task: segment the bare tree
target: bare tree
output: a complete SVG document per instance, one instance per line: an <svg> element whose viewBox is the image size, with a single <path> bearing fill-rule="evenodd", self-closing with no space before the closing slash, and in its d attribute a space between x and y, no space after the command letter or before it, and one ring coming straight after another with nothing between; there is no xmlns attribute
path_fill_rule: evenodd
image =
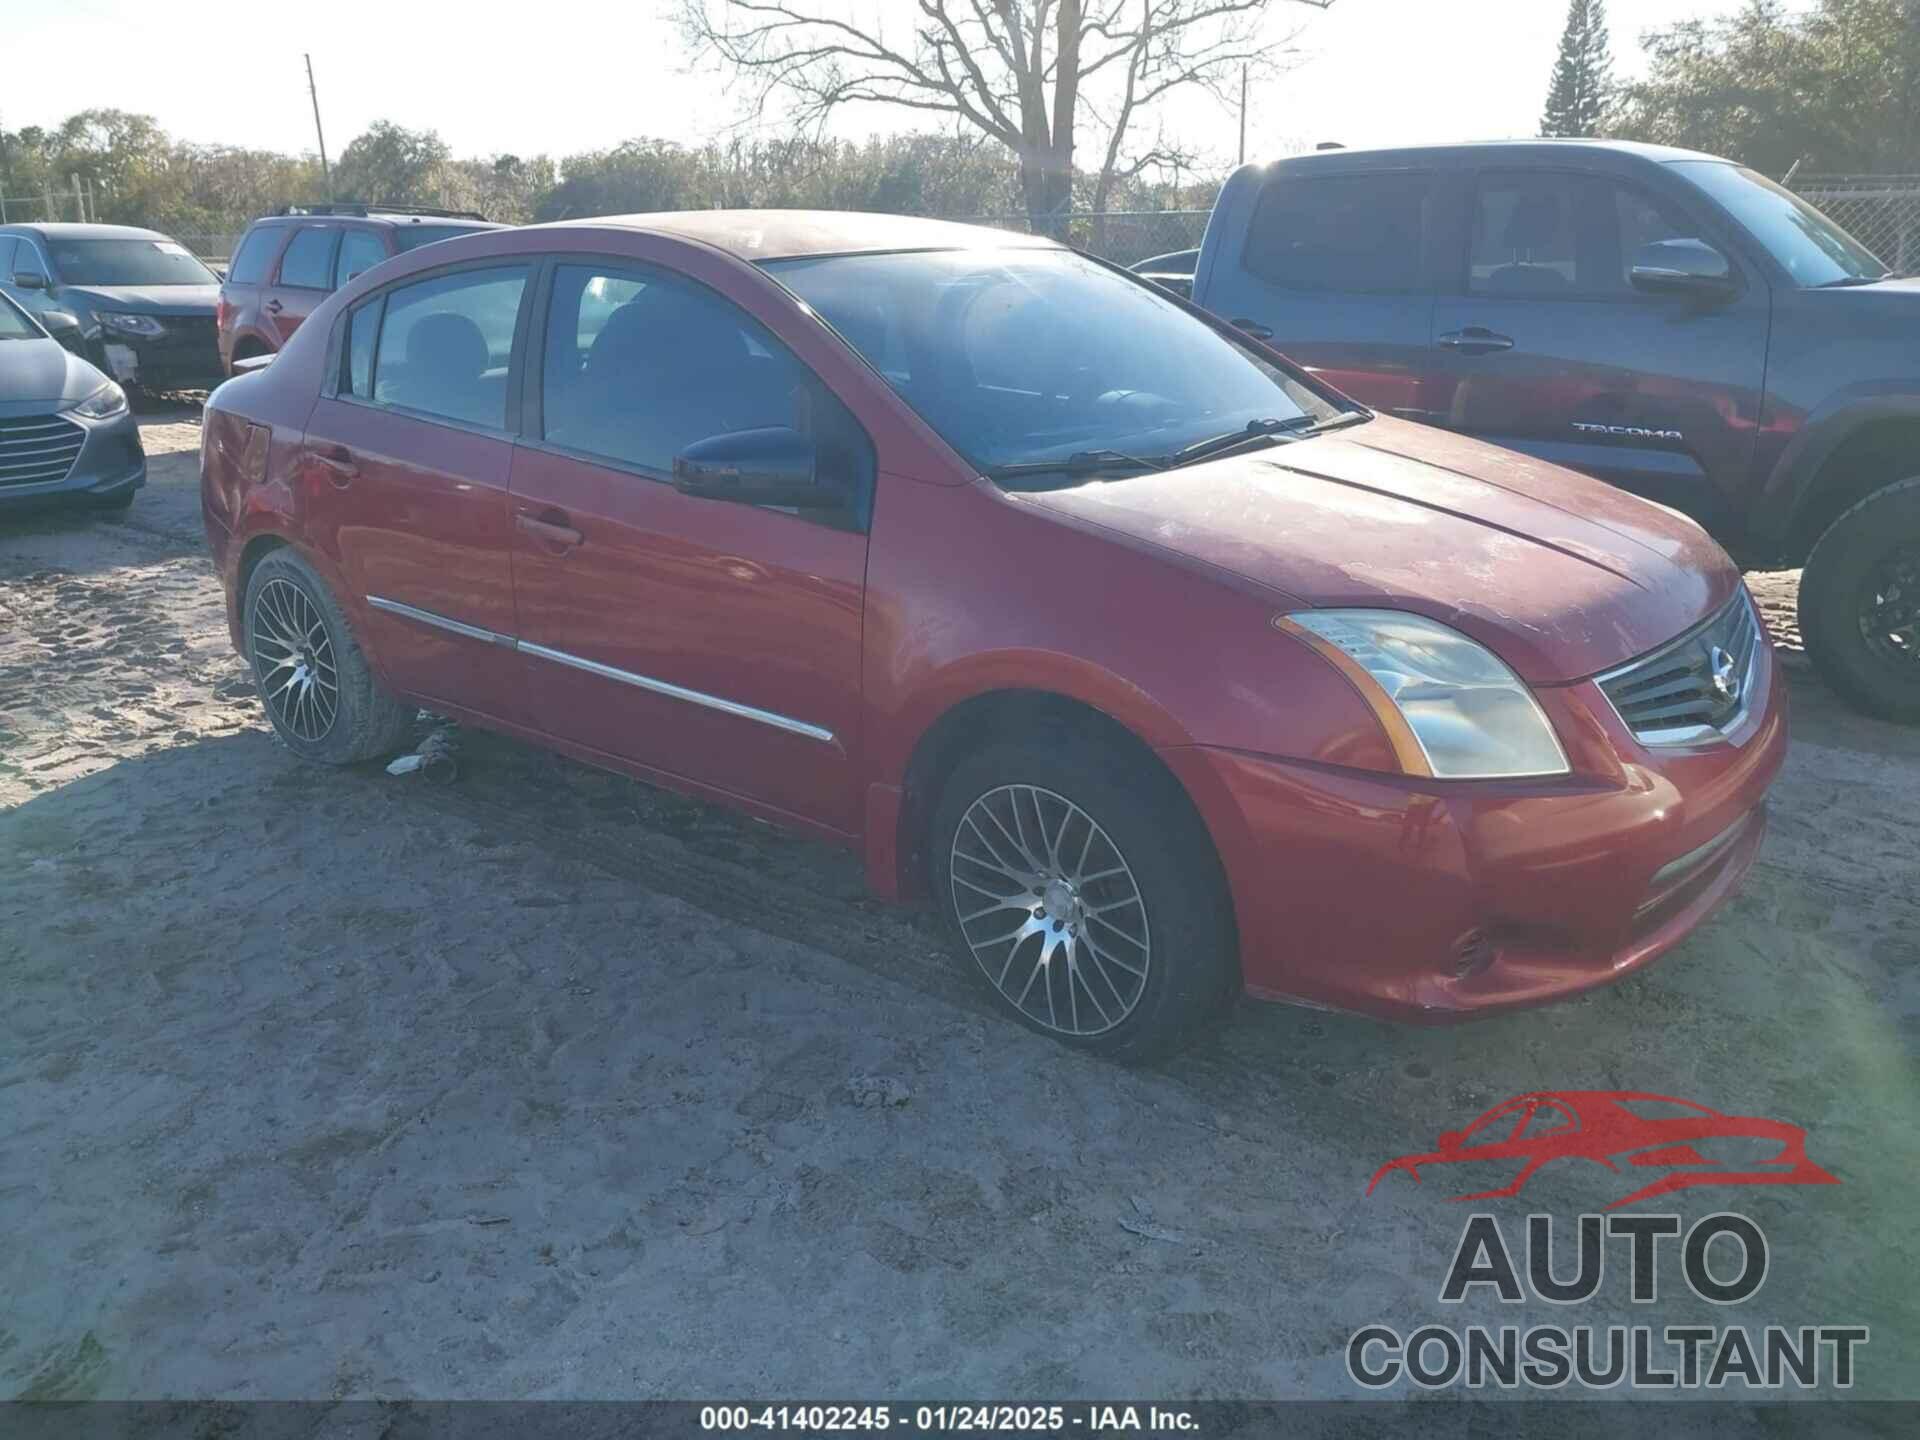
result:
<svg viewBox="0 0 1920 1440"><path fill-rule="evenodd" d="M684 31L695 49L711 52L760 86L762 101L778 93L790 99L802 124L819 124L844 105L881 104L956 118L1004 144L1018 159L1025 206L1036 228L1055 230L1071 205L1077 133L1088 118L1106 131L1092 190L1095 209L1103 208L1114 186L1152 166L1187 160L1160 137L1139 146L1135 128L1160 100L1183 87L1220 92L1245 67L1269 70L1292 50L1267 34L1267 17L1282 7L1328 8L1335 0L888 0L894 24L853 18L847 0L679 0Z"/></svg>

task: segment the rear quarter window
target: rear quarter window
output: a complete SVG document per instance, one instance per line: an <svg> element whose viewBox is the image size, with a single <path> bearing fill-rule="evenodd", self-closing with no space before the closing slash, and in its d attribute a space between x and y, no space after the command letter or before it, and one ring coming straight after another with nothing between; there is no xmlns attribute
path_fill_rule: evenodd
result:
<svg viewBox="0 0 1920 1440"><path fill-rule="evenodd" d="M1277 176L1266 184L1251 224L1242 263L1250 273L1272 285L1292 291L1331 293L1405 293L1425 290L1422 261L1431 205L1432 185L1428 176L1405 171L1374 174L1309 177Z"/></svg>
<svg viewBox="0 0 1920 1440"><path fill-rule="evenodd" d="M228 278L231 283L259 284L264 282L272 261L278 240L285 233L280 226L256 226L245 235L230 264Z"/></svg>

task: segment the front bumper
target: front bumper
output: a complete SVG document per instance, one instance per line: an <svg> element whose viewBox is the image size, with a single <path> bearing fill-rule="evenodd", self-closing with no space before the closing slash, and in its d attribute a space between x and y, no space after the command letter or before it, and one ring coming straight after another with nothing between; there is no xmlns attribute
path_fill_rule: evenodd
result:
<svg viewBox="0 0 1920 1440"><path fill-rule="evenodd" d="M198 316L158 316L167 333L154 338L128 335L103 327L87 341L85 357L123 385L153 390L211 389L226 378L220 356L213 315Z"/></svg>
<svg viewBox="0 0 1920 1440"><path fill-rule="evenodd" d="M72 499L113 501L143 486L146 479L146 461L137 425L129 411L105 421L92 421L68 412L35 411L17 404L0 407L0 507L23 506L39 502Z"/></svg>
<svg viewBox="0 0 1920 1440"><path fill-rule="evenodd" d="M1557 780L1442 783L1379 775L1204 747L1179 747L1161 752L1199 804L1220 852L1234 900L1246 989L1258 997L1301 1001L1403 1021L1438 1023L1553 1001L1617 980L1669 950L1731 895L1758 853L1765 827L1764 798L1784 759L1787 737L1784 691L1769 644L1759 675L1764 688L1734 739L1657 752L1639 745L1591 680L1539 692L1573 763L1574 774Z"/></svg>

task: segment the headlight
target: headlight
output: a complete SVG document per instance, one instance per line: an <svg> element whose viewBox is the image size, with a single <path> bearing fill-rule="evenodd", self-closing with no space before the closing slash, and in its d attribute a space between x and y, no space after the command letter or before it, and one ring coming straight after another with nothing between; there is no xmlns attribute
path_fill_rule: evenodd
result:
<svg viewBox="0 0 1920 1440"><path fill-rule="evenodd" d="M102 311L94 311L94 317L98 323L107 329L127 335L148 338L157 338L165 333L164 326L157 320L148 315Z"/></svg>
<svg viewBox="0 0 1920 1440"><path fill-rule="evenodd" d="M1416 615L1388 610L1299 611L1275 622L1332 659L1369 696L1406 771L1446 779L1536 777L1569 774L1570 767L1549 721L1524 683L1488 649L1448 627Z"/></svg>
<svg viewBox="0 0 1920 1440"><path fill-rule="evenodd" d="M94 420L107 420L125 412L128 404L125 392L116 382L108 381L84 400L72 408L72 413Z"/></svg>

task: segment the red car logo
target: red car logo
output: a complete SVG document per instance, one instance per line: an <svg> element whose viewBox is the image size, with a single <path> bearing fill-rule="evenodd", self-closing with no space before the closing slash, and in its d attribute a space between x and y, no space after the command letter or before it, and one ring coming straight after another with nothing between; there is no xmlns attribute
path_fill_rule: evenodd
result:
<svg viewBox="0 0 1920 1440"><path fill-rule="evenodd" d="M1524 1094L1491 1109L1463 1131L1443 1132L1435 1151L1398 1157L1379 1168L1367 1187L1368 1195L1390 1173L1403 1170L1419 1183L1421 1167L1457 1163L1516 1162L1519 1168L1506 1186L1450 1197L1457 1202L1516 1196L1538 1169L1556 1159L1582 1159L1619 1171L1620 1165L1666 1172L1603 1208L1613 1209L1684 1189L1710 1185L1815 1185L1840 1183L1835 1176L1806 1157L1804 1128L1753 1116L1730 1116L1676 1097L1625 1091L1561 1091ZM1723 1142L1733 1150L1752 1150L1777 1141L1778 1151L1762 1158L1717 1159L1701 1152L1709 1142Z"/></svg>

